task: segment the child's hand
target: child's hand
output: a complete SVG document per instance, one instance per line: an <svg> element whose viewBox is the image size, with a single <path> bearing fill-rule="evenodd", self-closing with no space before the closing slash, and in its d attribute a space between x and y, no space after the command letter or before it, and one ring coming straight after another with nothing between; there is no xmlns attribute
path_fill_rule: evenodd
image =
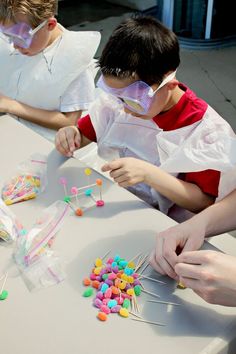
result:
<svg viewBox="0 0 236 354"><path fill-rule="evenodd" d="M103 172L107 172L110 171L110 175L119 186L124 187L128 187L134 185L138 183L144 182L146 173L146 168L148 164L144 161L134 158L129 157L125 158L121 158L108 163L103 166L102 169Z"/></svg>
<svg viewBox="0 0 236 354"><path fill-rule="evenodd" d="M59 129L58 131L55 138L55 145L57 150L63 155L67 157L69 157L73 156L73 152L78 149L80 148L81 140L81 136L78 128L74 126L70 126Z"/></svg>
<svg viewBox="0 0 236 354"><path fill-rule="evenodd" d="M175 272L179 275L181 283L190 288L207 302L227 306L236 306L236 258L219 252L201 250L203 251L198 251L182 253L178 258L178 263L175 267Z"/></svg>
<svg viewBox="0 0 236 354"><path fill-rule="evenodd" d="M194 221L190 219L190 220L178 225L177 225L157 234L156 242L156 246L151 254L149 262L154 269L161 274L166 275L174 279L178 280L178 276L175 271L174 268L178 260L177 254L181 252L191 251L199 249L202 245L204 241L205 233L205 229L203 223L199 223Z"/></svg>

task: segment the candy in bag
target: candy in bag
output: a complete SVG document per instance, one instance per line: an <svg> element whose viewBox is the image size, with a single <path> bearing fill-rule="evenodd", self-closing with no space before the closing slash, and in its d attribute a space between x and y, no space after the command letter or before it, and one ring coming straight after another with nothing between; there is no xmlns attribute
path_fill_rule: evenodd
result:
<svg viewBox="0 0 236 354"><path fill-rule="evenodd" d="M40 193L44 191L47 184L47 159L45 155L39 154L33 154L25 161L21 163L18 167L16 172L12 178L5 183L2 189L2 198L7 206L19 202L34 198Z"/></svg>

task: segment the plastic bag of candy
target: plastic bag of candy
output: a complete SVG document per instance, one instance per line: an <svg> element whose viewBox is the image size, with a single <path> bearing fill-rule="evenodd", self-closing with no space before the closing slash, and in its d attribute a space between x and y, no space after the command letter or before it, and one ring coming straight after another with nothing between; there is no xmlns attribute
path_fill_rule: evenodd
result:
<svg viewBox="0 0 236 354"><path fill-rule="evenodd" d="M45 155L39 154L33 154L26 160L19 165L15 174L12 178L5 183L2 189L2 198L7 206L19 202L35 198L37 195L45 190L47 183L47 159Z"/></svg>
<svg viewBox="0 0 236 354"><path fill-rule="evenodd" d="M23 235L24 230L22 226L15 216L11 211L0 198L0 240L2 240L8 243L12 243L13 241L17 239L18 236Z"/></svg>
<svg viewBox="0 0 236 354"><path fill-rule="evenodd" d="M57 201L45 209L26 236L18 238L14 257L22 272L27 285L29 286L30 290L39 288L55 284L63 280L65 276L60 265L58 258L54 254L51 248L53 242L56 234L60 229L66 216L70 212L70 208L68 204L62 201Z"/></svg>

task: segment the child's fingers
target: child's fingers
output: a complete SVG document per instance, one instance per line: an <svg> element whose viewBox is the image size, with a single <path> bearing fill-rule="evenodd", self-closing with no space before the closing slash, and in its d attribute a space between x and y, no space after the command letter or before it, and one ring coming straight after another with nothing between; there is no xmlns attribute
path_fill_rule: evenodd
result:
<svg viewBox="0 0 236 354"><path fill-rule="evenodd" d="M121 159L117 159L119 160L115 160L108 163L103 166L102 166L101 170L104 172L105 172L118 169L121 167Z"/></svg>
<svg viewBox="0 0 236 354"><path fill-rule="evenodd" d="M101 169L103 172L107 172L111 170L110 164L108 163L104 165L101 167Z"/></svg>
<svg viewBox="0 0 236 354"><path fill-rule="evenodd" d="M55 144L56 148L62 155L66 156L70 156L73 154L70 151L70 147L67 139L67 135L65 130L64 129L60 129L57 134L55 140Z"/></svg>

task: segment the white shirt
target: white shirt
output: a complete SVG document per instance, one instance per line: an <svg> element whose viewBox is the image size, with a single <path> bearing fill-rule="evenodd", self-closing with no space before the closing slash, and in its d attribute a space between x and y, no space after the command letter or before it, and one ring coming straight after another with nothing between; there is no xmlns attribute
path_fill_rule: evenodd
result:
<svg viewBox="0 0 236 354"><path fill-rule="evenodd" d="M70 112L87 109L89 104L94 100L94 69L95 65L93 57L100 42L100 33L92 31L86 32L79 32L69 31L59 25L62 31L62 35L58 38L49 46L39 53L31 57L22 55L0 34L0 92L4 95L33 107L48 110L66 112ZM45 128L20 118L17 118L23 123L48 139L54 142L55 131L50 129Z"/></svg>

